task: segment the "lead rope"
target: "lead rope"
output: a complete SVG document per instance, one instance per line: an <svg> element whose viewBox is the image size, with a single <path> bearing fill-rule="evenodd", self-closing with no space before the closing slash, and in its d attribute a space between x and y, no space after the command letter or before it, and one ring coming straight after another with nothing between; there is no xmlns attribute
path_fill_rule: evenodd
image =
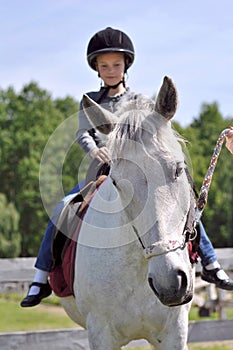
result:
<svg viewBox="0 0 233 350"><path fill-rule="evenodd" d="M194 227L197 227L196 226L200 220L206 204L207 202L208 194L213 175L217 162L218 158L220 154L221 150L224 140L229 133L229 132L233 130L229 127L222 131L216 143L216 144L210 163L209 167L202 184L199 197L197 201L197 206L195 212Z"/></svg>

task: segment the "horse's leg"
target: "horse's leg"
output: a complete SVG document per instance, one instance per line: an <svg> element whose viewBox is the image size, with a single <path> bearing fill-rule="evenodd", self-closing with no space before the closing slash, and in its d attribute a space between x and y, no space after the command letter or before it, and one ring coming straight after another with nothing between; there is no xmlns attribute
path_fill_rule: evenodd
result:
<svg viewBox="0 0 233 350"><path fill-rule="evenodd" d="M97 331L93 332L88 330L88 338L89 342L90 350L101 350L105 349L112 350L121 350L121 347L113 343L113 339L107 334L102 330Z"/></svg>
<svg viewBox="0 0 233 350"><path fill-rule="evenodd" d="M171 340L165 340L160 344L157 343L154 347L152 344L152 350L184 350L188 350L188 348L186 344L175 343L175 340Z"/></svg>
<svg viewBox="0 0 233 350"><path fill-rule="evenodd" d="M108 325L104 325L99 323L97 319L95 322L90 322L90 320L88 320L87 330L88 332L88 337L90 348L90 350L101 350L105 349L110 350L121 350L121 348L114 338L114 337L111 333L110 328Z"/></svg>
<svg viewBox="0 0 233 350"><path fill-rule="evenodd" d="M165 329L162 335L160 332L160 336L157 335L154 339L150 339L150 344L157 350L188 350L187 343L187 341L188 327L187 330L184 324L184 328L180 328L175 326L168 327L166 330Z"/></svg>

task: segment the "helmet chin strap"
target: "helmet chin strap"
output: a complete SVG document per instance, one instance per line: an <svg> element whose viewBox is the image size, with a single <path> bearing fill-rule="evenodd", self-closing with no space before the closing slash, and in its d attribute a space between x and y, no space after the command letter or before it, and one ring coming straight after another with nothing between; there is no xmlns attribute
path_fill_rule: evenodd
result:
<svg viewBox="0 0 233 350"><path fill-rule="evenodd" d="M108 92L110 89L115 89L122 83L124 86L124 81L122 80L117 83L118 84L112 85L107 85L106 84L105 89L107 89Z"/></svg>
<svg viewBox="0 0 233 350"><path fill-rule="evenodd" d="M95 102L100 103L105 96L107 96L108 93L110 89L116 89L120 84L124 84L123 85L125 88L125 84L124 79L120 81L117 84L113 85L107 85L102 88L103 90L103 92L100 97L100 98Z"/></svg>

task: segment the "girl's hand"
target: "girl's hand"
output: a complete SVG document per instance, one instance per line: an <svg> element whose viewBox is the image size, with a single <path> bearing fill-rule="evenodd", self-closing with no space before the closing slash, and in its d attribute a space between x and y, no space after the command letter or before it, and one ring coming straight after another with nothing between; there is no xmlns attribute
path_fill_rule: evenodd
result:
<svg viewBox="0 0 233 350"><path fill-rule="evenodd" d="M96 159L102 163L107 163L107 165L110 161L109 153L106 147L97 148L97 147L93 149L90 152L90 156L94 159Z"/></svg>
<svg viewBox="0 0 233 350"><path fill-rule="evenodd" d="M226 137L226 146L231 153L233 154L233 131L233 127L230 127L231 130L232 128L232 131L229 133L228 134Z"/></svg>

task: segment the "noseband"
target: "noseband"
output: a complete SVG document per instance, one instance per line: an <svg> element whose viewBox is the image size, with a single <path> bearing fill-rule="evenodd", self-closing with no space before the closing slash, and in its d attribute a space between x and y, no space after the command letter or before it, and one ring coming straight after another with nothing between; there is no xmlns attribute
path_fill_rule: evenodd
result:
<svg viewBox="0 0 233 350"><path fill-rule="evenodd" d="M179 248L183 249L185 247L186 243L186 238L183 234L182 239L178 240L167 240L159 241L154 243L148 247L145 248L143 252L146 259L148 259L154 256L157 256L168 253L168 252L173 251Z"/></svg>
<svg viewBox="0 0 233 350"><path fill-rule="evenodd" d="M135 233L143 249L144 258L149 259L152 257L162 255L172 251L179 249L177 248L184 249L186 245L189 241L194 241L197 236L197 232L195 227L191 233L190 230L185 227L184 231L180 240L161 240L154 243L147 247L143 244L142 240L137 231L135 227L136 226L132 226Z"/></svg>
<svg viewBox="0 0 233 350"><path fill-rule="evenodd" d="M154 243L147 247L146 248L135 226L132 226L133 229L143 249L144 258L149 259L152 257L162 255L167 253L173 251L177 250L179 248L184 249L187 243L195 240L197 236L197 232L194 219L195 215L195 202L192 187L191 189L190 202L190 206L183 232L181 239L175 240L169 239L165 240L161 240Z"/></svg>

